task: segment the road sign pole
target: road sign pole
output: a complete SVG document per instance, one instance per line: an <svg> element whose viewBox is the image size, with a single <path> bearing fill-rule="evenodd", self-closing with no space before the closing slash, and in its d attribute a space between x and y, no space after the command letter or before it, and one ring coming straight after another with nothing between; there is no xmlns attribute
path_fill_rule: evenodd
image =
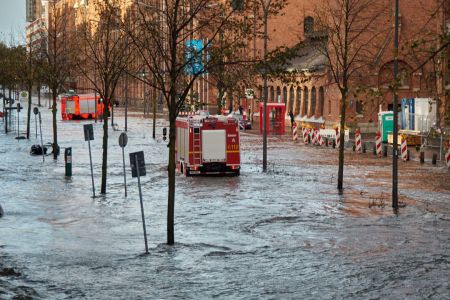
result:
<svg viewBox="0 0 450 300"><path fill-rule="evenodd" d="M95 199L95 188L94 181L93 170L92 157L91 153L90 138L88 140L89 154L90 162L91 174L92 184L93 196ZM89 133L88 134L89 136Z"/></svg>
<svg viewBox="0 0 450 300"><path fill-rule="evenodd" d="M43 161L45 161L45 154L43 142L42 133L42 129L41 125L42 123L41 114L39 111L38 115L39 113L39 123L40 131L41 145L42 149Z"/></svg>
<svg viewBox="0 0 450 300"><path fill-rule="evenodd" d="M135 157L136 167L138 183L139 194L140 200L141 212L143 227L144 237L146 253L146 254L150 253L148 251L148 247L146 230L145 219L143 203L142 196L140 180L139 167L138 157L136 155Z"/></svg>
<svg viewBox="0 0 450 300"><path fill-rule="evenodd" d="M20 133L19 134L20 120L20 103L18 103L17 106L17 137L19 137Z"/></svg>
<svg viewBox="0 0 450 300"><path fill-rule="evenodd" d="M37 119L35 114L35 126L36 138L37 140Z"/></svg>
<svg viewBox="0 0 450 300"><path fill-rule="evenodd" d="M127 197L127 187L126 178L125 163L124 148L123 146L122 149L123 163L123 167L124 181L125 197Z"/></svg>

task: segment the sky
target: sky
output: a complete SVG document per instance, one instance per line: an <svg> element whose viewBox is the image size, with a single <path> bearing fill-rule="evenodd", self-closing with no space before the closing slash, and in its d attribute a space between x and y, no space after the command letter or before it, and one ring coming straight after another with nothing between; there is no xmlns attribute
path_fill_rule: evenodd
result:
<svg viewBox="0 0 450 300"><path fill-rule="evenodd" d="M26 27L25 12L26 9L25 4L25 0L0 0L0 40L9 44L11 40L11 32L12 34L12 39L15 44L23 42L25 37L25 25Z"/></svg>

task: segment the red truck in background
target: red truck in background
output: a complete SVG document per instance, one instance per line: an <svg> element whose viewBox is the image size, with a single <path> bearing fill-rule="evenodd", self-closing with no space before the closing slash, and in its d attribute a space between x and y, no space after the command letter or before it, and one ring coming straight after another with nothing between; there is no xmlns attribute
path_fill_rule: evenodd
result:
<svg viewBox="0 0 450 300"><path fill-rule="evenodd" d="M94 119L103 114L103 104L99 103L100 98L99 95L91 94L75 94L73 95L65 95L61 96L61 115L63 120L71 120Z"/></svg>
<svg viewBox="0 0 450 300"><path fill-rule="evenodd" d="M176 123L176 156L177 170L187 176L196 175L232 175L236 176L240 175L240 146L238 122L236 119L222 116L203 116L197 115L189 117L178 117Z"/></svg>

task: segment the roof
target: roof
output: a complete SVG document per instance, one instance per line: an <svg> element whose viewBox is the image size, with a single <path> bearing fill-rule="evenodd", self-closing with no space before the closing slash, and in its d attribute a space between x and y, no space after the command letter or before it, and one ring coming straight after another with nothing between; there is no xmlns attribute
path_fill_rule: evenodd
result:
<svg viewBox="0 0 450 300"><path fill-rule="evenodd" d="M293 70L313 72L322 71L326 68L328 62L327 58L324 54L320 49L320 44L312 42L306 42L295 46L298 47L297 56L289 61L289 65L287 68L288 72Z"/></svg>

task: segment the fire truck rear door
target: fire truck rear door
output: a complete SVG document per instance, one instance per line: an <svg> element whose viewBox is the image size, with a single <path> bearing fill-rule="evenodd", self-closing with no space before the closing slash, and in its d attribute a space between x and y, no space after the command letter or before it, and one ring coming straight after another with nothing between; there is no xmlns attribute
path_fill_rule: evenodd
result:
<svg viewBox="0 0 450 300"><path fill-rule="evenodd" d="M226 130L202 130L202 154L204 162L226 162Z"/></svg>

